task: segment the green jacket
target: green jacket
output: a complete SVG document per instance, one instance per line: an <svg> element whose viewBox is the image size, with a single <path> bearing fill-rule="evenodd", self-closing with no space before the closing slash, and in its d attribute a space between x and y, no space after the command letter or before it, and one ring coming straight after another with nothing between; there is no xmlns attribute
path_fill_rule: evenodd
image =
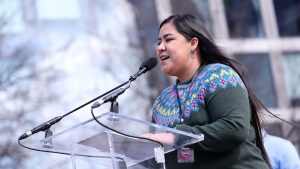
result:
<svg viewBox="0 0 300 169"><path fill-rule="evenodd" d="M177 163L177 151L166 154L166 163L167 169L260 169L266 169L268 168L261 155L260 149L255 144L255 132L253 127L250 122L251 118L250 106L247 91L242 81L238 75L231 67L221 64L209 64L199 68L197 72L189 82L185 83L174 84L164 90L154 103L153 108L153 119L155 123L170 127L175 127L180 130L196 134L204 134L204 141L189 146L194 150L194 163ZM183 122L179 122L182 117ZM181 105L181 114L179 107Z"/></svg>

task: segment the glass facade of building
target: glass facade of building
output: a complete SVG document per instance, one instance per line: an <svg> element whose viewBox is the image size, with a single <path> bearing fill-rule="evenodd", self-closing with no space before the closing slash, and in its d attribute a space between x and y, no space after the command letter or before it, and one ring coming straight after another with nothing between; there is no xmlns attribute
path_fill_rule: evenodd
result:
<svg viewBox="0 0 300 169"><path fill-rule="evenodd" d="M274 5L275 11L278 27L279 32L280 36L285 37L300 36L300 1L298 0L274 0Z"/></svg>
<svg viewBox="0 0 300 169"><path fill-rule="evenodd" d="M265 37L265 33L262 21L260 10L260 6L258 0L242 0L244 1L236 0L224 0L224 5L227 22L230 37L233 38L246 38Z"/></svg>
<svg viewBox="0 0 300 169"><path fill-rule="evenodd" d="M246 79L249 84L249 85L256 95L261 101L262 103L268 107L277 107L277 98L273 80L272 75L271 65L268 54L236 54L236 59L246 67Z"/></svg>
<svg viewBox="0 0 300 169"><path fill-rule="evenodd" d="M290 100L291 106L296 107L296 106L300 106L300 92L299 88L300 74L300 67L299 69L300 61L300 52L290 52L286 53L283 53L284 59L283 63L284 67L284 73L285 83L289 100Z"/></svg>

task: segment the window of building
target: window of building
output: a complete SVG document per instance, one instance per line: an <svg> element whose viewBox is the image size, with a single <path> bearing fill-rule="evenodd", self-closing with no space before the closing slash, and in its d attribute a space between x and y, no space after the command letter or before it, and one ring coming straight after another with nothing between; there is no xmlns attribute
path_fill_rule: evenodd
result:
<svg viewBox="0 0 300 169"><path fill-rule="evenodd" d="M285 84L286 84L287 92L290 102L292 106L300 106L300 90L299 86L300 76L300 71L299 67L300 63L300 52L291 53L293 52L289 53L284 53L283 63Z"/></svg>
<svg viewBox="0 0 300 169"><path fill-rule="evenodd" d="M298 0L274 0L274 5L277 21L277 23L279 31L280 36L299 36L300 34L300 1Z"/></svg>
<svg viewBox="0 0 300 169"><path fill-rule="evenodd" d="M258 0L224 0L224 6L227 22L230 37L233 38L246 38L265 37L265 31L262 22L260 9L259 2Z"/></svg>
<svg viewBox="0 0 300 169"><path fill-rule="evenodd" d="M256 95L266 107L277 107L277 98L273 80L270 62L268 54L236 54L236 59L245 66L246 70L246 79L249 85Z"/></svg>
<svg viewBox="0 0 300 169"><path fill-rule="evenodd" d="M212 27L211 18L209 10L209 7L208 0L185 0L183 1L177 1L173 3L171 3L172 9L172 13L175 14L180 14L189 13L200 18L205 25L208 30L211 34L213 34ZM171 2L173 2L172 0Z"/></svg>
<svg viewBox="0 0 300 169"><path fill-rule="evenodd" d="M36 0L38 18L42 20L75 20L79 18L80 16L80 10L79 6L78 1L74 0L62 0L64 1L58 0Z"/></svg>

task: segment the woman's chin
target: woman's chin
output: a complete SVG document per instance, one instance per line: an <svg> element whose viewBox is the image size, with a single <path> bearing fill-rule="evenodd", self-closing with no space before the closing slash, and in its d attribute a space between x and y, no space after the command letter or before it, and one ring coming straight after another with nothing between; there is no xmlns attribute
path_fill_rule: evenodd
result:
<svg viewBox="0 0 300 169"><path fill-rule="evenodd" d="M166 75L173 76L170 69L165 69L163 68L161 69L164 74Z"/></svg>

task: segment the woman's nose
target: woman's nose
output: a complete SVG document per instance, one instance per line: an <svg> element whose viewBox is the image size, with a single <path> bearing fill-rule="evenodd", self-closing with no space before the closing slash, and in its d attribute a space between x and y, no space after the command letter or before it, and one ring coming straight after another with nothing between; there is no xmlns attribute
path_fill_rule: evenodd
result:
<svg viewBox="0 0 300 169"><path fill-rule="evenodd" d="M165 50L165 46L164 43L161 42L158 46L157 49L159 51Z"/></svg>

